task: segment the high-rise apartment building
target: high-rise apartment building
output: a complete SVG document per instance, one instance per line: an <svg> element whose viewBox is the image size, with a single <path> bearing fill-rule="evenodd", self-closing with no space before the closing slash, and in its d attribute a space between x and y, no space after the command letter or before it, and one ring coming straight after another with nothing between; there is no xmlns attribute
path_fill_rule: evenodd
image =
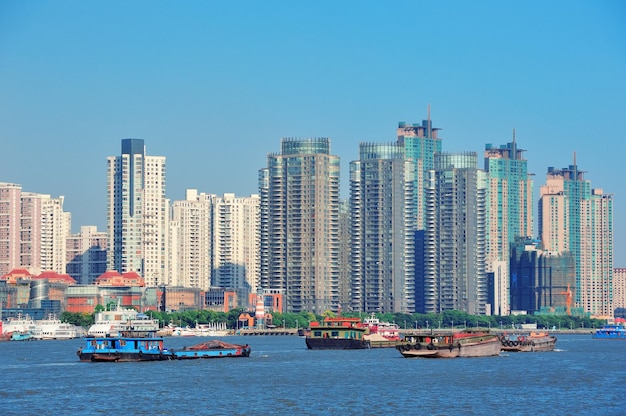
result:
<svg viewBox="0 0 626 416"><path fill-rule="evenodd" d="M260 212L259 205L260 201L259 196L254 194L248 197L237 197L231 193L226 193L221 197L215 196L213 202L213 265L211 281L212 286L236 289L240 301L246 301L250 294L256 294L259 287L260 242L259 227Z"/></svg>
<svg viewBox="0 0 626 416"><path fill-rule="evenodd" d="M77 283L84 285L91 284L101 275L107 271L107 256L108 234L105 232L99 232L96 226L81 226L79 233L69 235L66 241L66 273L76 280Z"/></svg>
<svg viewBox="0 0 626 416"><path fill-rule="evenodd" d="M614 315L626 318L626 268L620 267L614 268L613 275L613 297Z"/></svg>
<svg viewBox="0 0 626 416"><path fill-rule="evenodd" d="M0 183L0 274L5 274L18 267L27 268L32 273L38 273L42 271L54 271L58 273L65 273L66 263L66 238L70 234L71 224L71 214L63 211L64 196L53 198L49 195L27 192L23 192L20 185L5 183Z"/></svg>
<svg viewBox="0 0 626 416"><path fill-rule="evenodd" d="M428 111L428 120L423 120L421 124L413 124L400 122L397 129L397 141L399 145L404 147L405 153L405 158L412 161L413 165L413 175L415 183L413 187L413 205L415 212L415 225L416 229L420 230L424 229L425 202L424 196L425 194L425 185L428 178L428 172L434 168L434 157L435 153L442 152L442 140L438 136L438 132L439 128L433 128L430 116L430 105Z"/></svg>
<svg viewBox="0 0 626 416"><path fill-rule="evenodd" d="M423 293L416 293L416 297L421 296L424 310L418 312L437 313L449 310L457 310L472 314L480 315L486 313L487 291L487 283L485 273L486 222L485 218L486 202L485 175L484 171L477 169L477 156L475 152L457 153L436 153L434 161L434 169L429 172L429 184L426 190L426 211L424 237L424 274Z"/></svg>
<svg viewBox="0 0 626 416"><path fill-rule="evenodd" d="M412 313L415 307L414 298L414 245L415 213L413 202L415 180L412 160L405 159L405 148L399 144L360 143L360 159L350 163L351 216L352 220L351 301L353 310L382 313Z"/></svg>
<svg viewBox="0 0 626 416"><path fill-rule="evenodd" d="M121 155L107 158L108 168L107 192L108 196L107 225L109 237L109 269L122 273L135 272L144 277L147 286L156 286L168 283L168 252L169 206L165 195L166 183L165 157L157 156L147 156L144 141L140 139L123 139Z"/></svg>
<svg viewBox="0 0 626 416"><path fill-rule="evenodd" d="M261 200L261 220L262 254L267 257L261 261L261 268L267 276L262 279L267 286L262 288L284 293L286 312L308 311L320 314L327 310L337 311L339 307L339 198L340 163L339 157L330 154L330 140L326 138L298 139L286 138L281 141L282 153L268 155L268 166L258 175Z"/></svg>
<svg viewBox="0 0 626 416"><path fill-rule="evenodd" d="M595 316L613 316L612 297L613 249L613 195L604 194L601 189L591 189L591 181L584 179L584 171L579 170L575 162L567 168L561 169L548 168L546 184L540 187L539 216L539 232L544 249L556 253L571 252L575 260L576 276L575 305Z"/></svg>
<svg viewBox="0 0 626 416"><path fill-rule="evenodd" d="M196 189L187 189L184 200L174 201L172 205L172 218L170 230L170 248L171 252L170 265L170 284L177 286L198 288L206 290L211 286L212 250L212 216L213 194L198 193Z"/></svg>
<svg viewBox="0 0 626 416"><path fill-rule="evenodd" d="M527 170L527 160L523 158L523 150L518 148L514 134L512 142L508 143L497 148L490 144L486 145L484 156L484 169L487 175L486 214L486 246L487 250L486 267L489 278L494 280L493 286L499 296L494 296L492 308L495 315L509 315L509 271L510 245L519 237L531 237L533 233L533 223L532 219L533 207L533 182Z"/></svg>
<svg viewBox="0 0 626 416"><path fill-rule="evenodd" d="M16 184L0 182L0 276L4 275L21 265L20 260L20 242L21 220L21 186Z"/></svg>
<svg viewBox="0 0 626 416"><path fill-rule="evenodd" d="M352 252L351 245L351 225L350 200L341 200L339 207L339 243L340 247L339 252L339 299L341 310L353 310L351 303L351 256Z"/></svg>
<svg viewBox="0 0 626 416"><path fill-rule="evenodd" d="M63 211L64 196L51 199L50 195L22 192L21 199L20 266L28 269L32 272L41 271L54 271L58 273L66 273L66 238L70 235L71 225L71 214Z"/></svg>

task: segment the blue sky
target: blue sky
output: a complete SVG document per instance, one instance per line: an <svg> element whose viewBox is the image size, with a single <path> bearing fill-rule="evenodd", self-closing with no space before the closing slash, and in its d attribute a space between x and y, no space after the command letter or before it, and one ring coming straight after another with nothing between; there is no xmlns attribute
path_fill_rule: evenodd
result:
<svg viewBox="0 0 626 416"><path fill-rule="evenodd" d="M426 117L429 103L434 126L440 127L444 151L477 151L481 156L486 143L501 145L510 141L515 127L518 145L525 150L537 191L544 182L548 165L563 169L572 163L575 151L579 167L594 186L615 195L615 266L626 267L626 204L623 166L626 144L626 4L622 1L220 1L31 1L5 0L0 3L0 181L18 183L26 191L65 196L65 210L72 212L74 232L83 224L106 228L106 156L119 155L123 137L144 138L149 155L167 156L167 194L171 200L183 199L186 187L217 194L232 192L243 197L257 192L257 170L265 166L267 153L279 152L281 137L331 137L332 152L342 158L342 197L348 197L348 163L358 157L358 144L363 141L393 142L398 121L419 122Z"/></svg>

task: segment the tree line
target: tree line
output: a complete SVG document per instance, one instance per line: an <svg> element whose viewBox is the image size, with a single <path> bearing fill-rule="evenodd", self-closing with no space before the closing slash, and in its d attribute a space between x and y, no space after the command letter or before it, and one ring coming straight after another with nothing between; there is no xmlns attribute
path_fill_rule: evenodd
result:
<svg viewBox="0 0 626 416"><path fill-rule="evenodd" d="M536 324L539 329L566 329L597 328L604 324L603 320L575 316L561 315L519 315L497 316L472 315L459 311L446 311L439 314L412 314L394 313L374 314L380 321L397 323L401 329L460 328L466 327L471 328L509 329L518 327L523 324ZM161 327L169 325L184 327L193 327L197 324L225 323L227 328L235 330L241 328L244 322L238 320L241 313L248 312L243 309L239 308L226 312L220 312L208 310L193 310L174 312L150 311L144 313L154 319L158 319ZM327 317L336 317L330 310L321 315L317 315L310 312L290 313L272 312L271 325L282 328L307 328L311 322L322 322ZM94 323L96 313L105 309L99 304L94 313L80 313L64 312L60 317L62 321L87 328ZM366 318L370 314L355 312L341 314L342 316Z"/></svg>

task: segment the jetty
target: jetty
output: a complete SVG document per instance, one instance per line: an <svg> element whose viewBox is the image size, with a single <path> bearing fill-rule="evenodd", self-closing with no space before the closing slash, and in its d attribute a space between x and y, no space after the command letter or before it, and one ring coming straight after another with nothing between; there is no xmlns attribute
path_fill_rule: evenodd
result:
<svg viewBox="0 0 626 416"><path fill-rule="evenodd" d="M279 336L292 335L298 335L298 330L291 328L272 328L270 329L239 329L236 333L236 335L248 336L265 335Z"/></svg>

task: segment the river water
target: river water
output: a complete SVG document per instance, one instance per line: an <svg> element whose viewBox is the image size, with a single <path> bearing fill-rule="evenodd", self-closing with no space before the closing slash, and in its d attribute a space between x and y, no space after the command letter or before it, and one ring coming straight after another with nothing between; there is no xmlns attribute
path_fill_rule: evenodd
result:
<svg viewBox="0 0 626 416"><path fill-rule="evenodd" d="M626 362L626 341L593 340L590 335L561 335L558 340L556 351L537 353L504 353L497 357L438 360L402 358L395 349L382 349L339 351L311 351L306 349L304 339L294 336L252 336L223 338L229 342L249 344L253 350L250 358L131 363L80 363L75 353L84 340L15 342L0 342L0 402L3 415L101 414L106 415L387 415L407 414L446 415L626 415ZM177 348L206 340L202 338L166 338L168 348Z"/></svg>

